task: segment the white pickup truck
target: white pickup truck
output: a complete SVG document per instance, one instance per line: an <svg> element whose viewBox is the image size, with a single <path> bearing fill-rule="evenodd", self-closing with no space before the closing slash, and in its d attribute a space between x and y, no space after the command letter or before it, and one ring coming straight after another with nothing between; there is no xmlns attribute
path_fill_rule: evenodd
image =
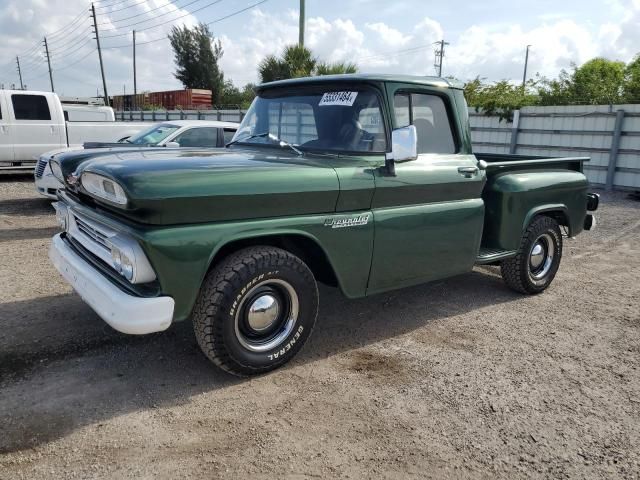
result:
<svg viewBox="0 0 640 480"><path fill-rule="evenodd" d="M83 121L79 122L66 120L63 106L55 93L17 90L0 90L0 170L15 172L33 170L38 156L45 152L64 147L80 147L86 142L113 142L132 135L149 126L151 123L138 122Z"/></svg>

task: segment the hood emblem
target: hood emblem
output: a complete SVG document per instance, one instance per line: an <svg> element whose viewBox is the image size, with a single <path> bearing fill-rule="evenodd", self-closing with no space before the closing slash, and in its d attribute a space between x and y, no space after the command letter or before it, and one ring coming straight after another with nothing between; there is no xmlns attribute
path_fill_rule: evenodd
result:
<svg viewBox="0 0 640 480"><path fill-rule="evenodd" d="M73 173L68 175L66 180L69 185L75 185L77 184L79 180L79 176Z"/></svg>

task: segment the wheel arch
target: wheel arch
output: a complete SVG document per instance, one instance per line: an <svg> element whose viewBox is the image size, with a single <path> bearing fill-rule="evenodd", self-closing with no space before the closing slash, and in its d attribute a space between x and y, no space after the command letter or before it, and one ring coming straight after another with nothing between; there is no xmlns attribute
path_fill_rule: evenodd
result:
<svg viewBox="0 0 640 480"><path fill-rule="evenodd" d="M234 237L221 242L214 251L210 259L206 274L210 272L222 259L244 248L255 246L270 246L283 249L297 256L309 267L317 281L332 286L338 287L344 292L338 276L328 254L317 239L306 232L292 231L279 232L253 234Z"/></svg>
<svg viewBox="0 0 640 480"><path fill-rule="evenodd" d="M526 231L529 226L536 217L542 215L550 217L556 220L558 224L566 227L570 237L572 233L568 206L561 204L548 204L534 207L535 208L530 209L525 217L522 227L522 232Z"/></svg>

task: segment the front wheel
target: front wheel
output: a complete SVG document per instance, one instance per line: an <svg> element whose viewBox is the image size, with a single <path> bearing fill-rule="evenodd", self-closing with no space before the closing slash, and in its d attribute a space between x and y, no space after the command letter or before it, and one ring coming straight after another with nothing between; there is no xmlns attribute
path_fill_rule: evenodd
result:
<svg viewBox="0 0 640 480"><path fill-rule="evenodd" d="M217 365L230 373L240 376L262 373L277 368L290 360L300 349L311 333L318 313L318 292L316 282L311 271L301 259L282 249L267 246L247 248L229 256L206 277L194 308L193 318L196 337L199 345L207 357Z"/></svg>
<svg viewBox="0 0 640 480"><path fill-rule="evenodd" d="M551 217L539 216L532 222L523 235L517 255L501 262L501 273L504 281L512 289L523 293L534 294L544 291L552 282L560 265L562 253L562 235L557 221Z"/></svg>

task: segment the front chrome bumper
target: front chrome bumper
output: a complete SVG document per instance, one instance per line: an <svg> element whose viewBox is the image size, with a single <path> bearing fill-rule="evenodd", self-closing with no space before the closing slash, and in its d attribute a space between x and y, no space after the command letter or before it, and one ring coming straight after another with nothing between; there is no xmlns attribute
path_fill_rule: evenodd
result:
<svg viewBox="0 0 640 480"><path fill-rule="evenodd" d="M175 304L173 298L166 296L150 298L139 297L128 294L109 281L97 270L90 265L67 245L60 234L53 237L49 253L49 258L60 273L88 305L107 323L116 330L129 334L144 334L166 330L171 325Z"/></svg>

